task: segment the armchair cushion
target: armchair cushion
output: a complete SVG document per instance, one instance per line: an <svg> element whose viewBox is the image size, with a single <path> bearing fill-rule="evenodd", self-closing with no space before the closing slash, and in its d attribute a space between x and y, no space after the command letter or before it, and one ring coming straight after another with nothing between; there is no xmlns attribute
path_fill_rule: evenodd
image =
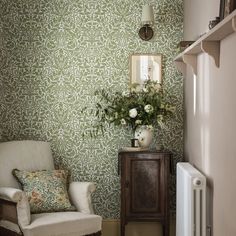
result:
<svg viewBox="0 0 236 236"><path fill-rule="evenodd" d="M32 214L31 224L22 228L24 236L50 236L54 235L67 236L73 236L86 235L94 233L100 231L101 229L102 218L97 215L91 215L85 214L78 212L56 212L54 213L50 213Z"/></svg>
<svg viewBox="0 0 236 236"><path fill-rule="evenodd" d="M76 209L71 205L67 191L67 183L68 171L62 170L54 170L32 171L28 171L13 169L13 175L17 178L21 185L28 198L30 206L31 213L53 212L58 211L69 211Z"/></svg>
<svg viewBox="0 0 236 236"><path fill-rule="evenodd" d="M69 186L69 192L70 198L73 204L74 204L78 211L84 213L88 214L92 214L94 213L92 205L91 196L91 195L95 190L95 184L91 182L71 182Z"/></svg>

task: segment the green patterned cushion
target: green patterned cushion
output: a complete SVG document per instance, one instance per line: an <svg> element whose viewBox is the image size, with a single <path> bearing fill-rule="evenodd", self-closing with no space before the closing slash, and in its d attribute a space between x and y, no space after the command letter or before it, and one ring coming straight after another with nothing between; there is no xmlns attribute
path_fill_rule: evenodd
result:
<svg viewBox="0 0 236 236"><path fill-rule="evenodd" d="M75 210L75 208L71 205L67 191L67 187L68 171L64 170L54 170L32 171L27 171L14 169L12 172L13 174L21 184L22 188L26 193L28 197L31 209L31 213L53 212L58 211L66 211Z"/></svg>

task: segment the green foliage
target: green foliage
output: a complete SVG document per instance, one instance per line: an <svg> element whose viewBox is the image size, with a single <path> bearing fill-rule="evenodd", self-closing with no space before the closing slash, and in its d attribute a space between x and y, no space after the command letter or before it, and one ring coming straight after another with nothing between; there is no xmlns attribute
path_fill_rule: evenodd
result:
<svg viewBox="0 0 236 236"><path fill-rule="evenodd" d="M95 111L95 115L97 119L97 123L93 126L94 130L89 132L91 136L96 136L100 131L103 132L105 123L112 124L119 126L123 126L129 128L131 128L134 132L138 125L147 125L151 127L155 127L162 124L165 118L169 116L175 111L174 107L164 101L164 94L162 90L160 85L156 83L151 81L147 81L142 87L137 84L133 85L130 89L130 93L119 92L111 93L104 89L95 91L95 95L99 98L99 102L96 105Z"/></svg>

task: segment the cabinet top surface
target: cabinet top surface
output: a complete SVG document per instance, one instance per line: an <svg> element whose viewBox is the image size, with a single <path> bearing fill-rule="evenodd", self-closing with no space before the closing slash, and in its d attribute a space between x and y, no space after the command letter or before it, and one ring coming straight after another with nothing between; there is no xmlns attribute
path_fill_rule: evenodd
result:
<svg viewBox="0 0 236 236"><path fill-rule="evenodd" d="M135 151L124 150L120 149L119 152L119 154L126 153L130 153L135 154L133 153L138 154L170 154L168 155L172 154L168 151L166 150L157 150L153 149L149 150L139 150L137 151L133 150Z"/></svg>

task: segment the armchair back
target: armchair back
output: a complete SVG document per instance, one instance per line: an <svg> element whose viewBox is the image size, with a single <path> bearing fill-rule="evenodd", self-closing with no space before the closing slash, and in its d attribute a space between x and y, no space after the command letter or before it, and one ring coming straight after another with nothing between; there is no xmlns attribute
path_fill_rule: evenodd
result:
<svg viewBox="0 0 236 236"><path fill-rule="evenodd" d="M54 169L54 165L49 142L37 141L26 140L24 141L13 141L0 143L0 187L7 187L20 188L19 184L15 179L12 174L12 169L16 168L20 170L49 170Z"/></svg>

